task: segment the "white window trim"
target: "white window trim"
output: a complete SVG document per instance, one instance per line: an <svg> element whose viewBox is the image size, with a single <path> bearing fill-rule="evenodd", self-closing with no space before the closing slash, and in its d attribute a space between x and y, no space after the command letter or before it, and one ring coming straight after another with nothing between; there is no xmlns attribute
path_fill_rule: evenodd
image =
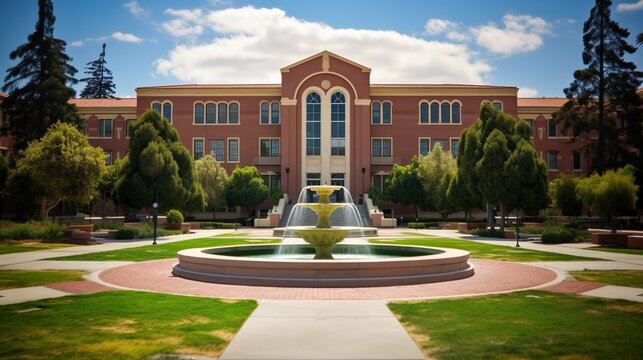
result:
<svg viewBox="0 0 643 360"><path fill-rule="evenodd" d="M210 154L214 157L216 161L220 163L224 163L226 160L226 150L227 142L225 138L213 138L208 140L208 144L210 147L210 152L207 153ZM212 140L213 141L222 141L223 143L223 149L222 160L217 160L216 158L216 154L214 154L214 151L211 145Z"/></svg>
<svg viewBox="0 0 643 360"><path fill-rule="evenodd" d="M436 126L461 126L463 123L462 117L463 109L463 105L461 101L457 99L453 100L444 100L440 101L436 100L432 100L430 101L425 99L418 102L418 125L427 126L427 125ZM434 102L438 104L438 123L431 123L431 106ZM449 123L442 123L442 104L445 103L449 104ZM453 104L458 103L460 106L460 123L453 123ZM428 123L421 123L421 106L425 102L428 106L428 110L427 117Z"/></svg>
<svg viewBox="0 0 643 360"><path fill-rule="evenodd" d="M370 115L371 121L371 125L381 125L388 126L393 125L394 120L393 111L394 104L392 101L388 100L376 100L371 103L371 111ZM379 103L380 105L380 123L374 123L373 120L373 104L375 103ZM384 105L385 103L389 103L391 107L390 116L390 122L385 124L384 119Z"/></svg>
<svg viewBox="0 0 643 360"><path fill-rule="evenodd" d="M127 139L131 138L131 134L129 128L128 122L131 121L132 123L137 120L135 119L125 119L125 138Z"/></svg>
<svg viewBox="0 0 643 360"><path fill-rule="evenodd" d="M281 157L281 142L280 137L259 137L258 141L259 151L259 157L266 158L272 158ZM274 140L278 140L279 142L279 156L262 156L261 153L261 141L263 140L270 140L270 141ZM272 150L272 147L269 149Z"/></svg>
<svg viewBox="0 0 643 360"><path fill-rule="evenodd" d="M193 114L192 115L192 125L196 125L198 126L205 125L206 110L206 106L204 102L200 101L194 101L192 105ZM196 123L196 118L195 120L196 114L196 105L198 105L199 104L203 106L203 123Z"/></svg>
<svg viewBox="0 0 643 360"><path fill-rule="evenodd" d="M421 152L421 144L422 140L428 140L428 148L427 155L431 150L431 137L419 137L418 140L418 155L423 155Z"/></svg>
<svg viewBox="0 0 643 360"><path fill-rule="evenodd" d="M196 137L192 138L192 156L194 160L195 158L195 144L197 140L201 140L203 144L202 148L203 152L202 157L206 155L205 146L205 138L199 137Z"/></svg>
<svg viewBox="0 0 643 360"><path fill-rule="evenodd" d="M430 102L427 100L420 100L418 104L418 125L422 125L422 126L431 124L430 123ZM427 104L427 122L425 123L422 122L422 113L421 108L423 103Z"/></svg>
<svg viewBox="0 0 643 360"><path fill-rule="evenodd" d="M114 119L106 118L98 118L98 136L95 138L100 139L113 139L114 135ZM111 136L102 136L100 135L101 131L101 121L103 120L110 120L111 124Z"/></svg>
<svg viewBox="0 0 643 360"><path fill-rule="evenodd" d="M282 114L281 111L281 103L280 101L270 100L261 100L259 103L259 113L258 120L260 125L263 126L267 126L271 125L274 126L281 125ZM279 107L279 122L277 123L273 123L272 120L272 105L273 103L277 103ZM268 122L266 123L262 123L261 120L261 105L265 103L268 105Z"/></svg>
<svg viewBox="0 0 643 360"><path fill-rule="evenodd" d="M370 157L387 158L392 158L394 155L394 150L393 152L394 147L393 138L391 137L371 137L370 146ZM373 153L373 140L378 140L376 139L383 140L389 139L391 144L390 149L391 147L391 152L390 156L384 156L382 155L378 156L374 156ZM383 141L381 145L382 145L381 150L383 150Z"/></svg>
<svg viewBox="0 0 643 360"><path fill-rule="evenodd" d="M229 163L240 163L241 155L241 151L240 138L238 137L228 137L226 140L226 162ZM238 159L235 161L230 160L230 142L234 140L238 141L237 142L237 155Z"/></svg>
<svg viewBox="0 0 643 360"><path fill-rule="evenodd" d="M458 140L458 144L459 146L460 138L461 137L450 137L449 140L449 154L450 152L453 156L452 145L452 140ZM455 155L458 156L458 154Z"/></svg>
<svg viewBox="0 0 643 360"><path fill-rule="evenodd" d="M547 170L553 172L558 172L559 170L559 160L558 162L559 152L557 151L547 151ZM551 153L555 154L556 158L556 167L555 169L551 169L550 166L549 159L550 153Z"/></svg>
<svg viewBox="0 0 643 360"><path fill-rule="evenodd" d="M370 115L369 113L370 120L370 124L373 125L380 125L384 124L382 123L383 115L382 117L383 112L382 101L376 100L372 101L371 100L370 109ZM373 122L373 110L374 106L376 103L379 104L380 108L380 122L378 123Z"/></svg>

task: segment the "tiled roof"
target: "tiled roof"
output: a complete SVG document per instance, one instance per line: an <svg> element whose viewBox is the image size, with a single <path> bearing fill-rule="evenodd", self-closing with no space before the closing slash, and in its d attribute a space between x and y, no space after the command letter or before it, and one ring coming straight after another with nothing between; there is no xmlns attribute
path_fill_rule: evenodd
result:
<svg viewBox="0 0 643 360"><path fill-rule="evenodd" d="M566 98L517 98L517 105L520 109L520 107L561 107L569 100Z"/></svg>
<svg viewBox="0 0 643 360"><path fill-rule="evenodd" d="M74 104L79 107L88 108L99 108L126 107L130 107L135 108L137 103L136 98L125 98L103 99L86 99L76 98L71 100L70 98L69 103Z"/></svg>

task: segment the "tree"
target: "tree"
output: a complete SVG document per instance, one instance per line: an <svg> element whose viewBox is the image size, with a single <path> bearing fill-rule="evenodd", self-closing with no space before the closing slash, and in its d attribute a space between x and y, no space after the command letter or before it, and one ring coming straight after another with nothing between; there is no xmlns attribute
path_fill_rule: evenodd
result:
<svg viewBox="0 0 643 360"><path fill-rule="evenodd" d="M455 159L450 153L443 150L440 144L436 144L432 150L426 155L419 157L417 173L426 195L426 202L428 208L439 212L444 215L453 211L453 207L448 200L447 193L451 180L456 177L457 167Z"/></svg>
<svg viewBox="0 0 643 360"><path fill-rule="evenodd" d="M4 198L7 194L8 181L9 173L9 162L6 156L0 153L0 219L2 218L4 201Z"/></svg>
<svg viewBox="0 0 643 360"><path fill-rule="evenodd" d="M229 180L228 176L224 168L216 160L213 155L209 154L195 161L195 167L197 180L200 184L205 194L206 202L206 208L213 211L213 220L216 220L216 209L226 205L226 186Z"/></svg>
<svg viewBox="0 0 643 360"><path fill-rule="evenodd" d="M583 62L587 67L574 72L574 81L564 91L568 101L553 117L562 127L563 131L572 130L573 140L583 137L587 143L587 150L591 153L593 166L600 173L609 168L634 161L640 166L640 154L643 146L641 98L636 93L641 84L642 73L636 70L636 64L624 60L624 55L634 53L637 49L626 42L630 31L620 27L618 23L611 19L611 0L596 0L596 4L592 9L583 29L584 33L583 39L584 47L582 56ZM631 151L632 147L638 151Z"/></svg>
<svg viewBox="0 0 643 360"><path fill-rule="evenodd" d="M82 91L80 95L81 98L114 98L115 90L112 73L106 66L105 53L106 44L103 43L101 52L98 59L87 63L85 74L91 75L90 77L84 78L79 81L86 82L86 86Z"/></svg>
<svg viewBox="0 0 643 360"><path fill-rule="evenodd" d="M73 126L59 122L53 125L50 129L40 140L32 142L25 151L24 157L18 160L16 169L11 176L20 178L27 177L30 181L30 191L37 199L40 205L40 218L46 221L49 211L61 201L66 200L82 203L87 203L96 195L98 182L105 169L105 154L100 148L89 145L86 137Z"/></svg>
<svg viewBox="0 0 643 360"><path fill-rule="evenodd" d="M153 203L157 203L161 211L177 208L187 210L201 210L205 205L205 196L200 184L196 180L193 159L187 150L179 141L178 133L167 120L163 118L156 111L149 109L131 126L130 151L124 163L121 176L116 185L116 190L120 202L125 205L136 208L149 208Z"/></svg>
<svg viewBox="0 0 643 360"><path fill-rule="evenodd" d="M388 176L385 183L385 197L392 202L405 205L414 205L416 218L418 218L418 208L425 205L426 194L423 187L418 178L417 172L418 164L417 157L414 157L409 165L405 165L395 164L392 170Z"/></svg>
<svg viewBox="0 0 643 360"><path fill-rule="evenodd" d="M538 156L532 144L523 138L516 143L516 148L505 163L504 174L505 190L507 193L507 204L509 209L540 209L548 205L547 191L548 187L547 178L547 169L544 163ZM517 131L521 127L524 122L517 123Z"/></svg>
<svg viewBox="0 0 643 360"><path fill-rule="evenodd" d="M463 131L458 146L458 155L456 161L457 170L456 175L451 181L448 192L448 197L455 208L465 211L465 216L469 217L470 209L480 207L482 203L477 187L478 179L475 171L475 167L480 158L479 149L481 149L479 125L477 126L471 126Z"/></svg>
<svg viewBox="0 0 643 360"><path fill-rule="evenodd" d="M607 221L611 229L612 233L616 233L617 222L617 218L626 212L636 208L637 194L639 186L635 184L633 171L631 167L627 167L616 170L608 170L602 175L595 174L580 181L579 187L580 193L586 206Z"/></svg>
<svg viewBox="0 0 643 360"><path fill-rule="evenodd" d="M509 196L505 189L506 174L504 173L505 163L511 154L507 145L507 141L502 131L495 129L489 136L483 147L483 156L476 165L476 172L479 178L478 189L482 199L487 203L495 207L500 209L501 217L504 215ZM501 219L500 230L504 232L504 225Z"/></svg>
<svg viewBox="0 0 643 360"><path fill-rule="evenodd" d="M26 148L29 141L41 138L51 125L59 121L79 126L81 121L76 111L75 105L67 103L69 99L75 95L75 91L66 84L73 84L77 82L73 77L77 70L67 63L72 60L65 52L66 42L53 37L54 23L53 6L51 0L38 0L39 15L35 31L29 35L27 43L21 45L9 54L12 60L21 59L17 65L7 70L3 91L8 92L9 96L2 105L10 116L10 134L15 138L14 149L19 150Z"/></svg>
<svg viewBox="0 0 643 360"><path fill-rule="evenodd" d="M252 208L257 206L268 198L268 188L265 184L257 168L253 166L248 166L241 168L238 165L232 172L226 190L226 197L227 203L231 206L240 206L245 207L247 213L250 217Z"/></svg>
<svg viewBox="0 0 643 360"><path fill-rule="evenodd" d="M560 177L551 182L549 189L553 204L553 206L561 210L562 215L567 216L578 216L582 213L583 204L577 195L577 188L581 179L579 177L572 174L562 174Z"/></svg>

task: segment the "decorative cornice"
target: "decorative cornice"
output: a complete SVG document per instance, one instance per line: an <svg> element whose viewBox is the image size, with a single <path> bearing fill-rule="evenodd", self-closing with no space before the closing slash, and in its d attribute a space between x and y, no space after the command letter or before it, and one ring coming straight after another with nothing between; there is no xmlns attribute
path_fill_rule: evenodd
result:
<svg viewBox="0 0 643 360"><path fill-rule="evenodd" d="M165 88L161 87L141 88L136 88L137 96L197 96L201 97L206 96L275 96L281 96L281 86L278 85L273 87L253 86L233 86L227 87L223 86L211 87L207 87Z"/></svg>
<svg viewBox="0 0 643 360"><path fill-rule="evenodd" d="M296 106L297 104L297 99L292 99L284 97L282 97L280 103L281 101L281 105L288 106Z"/></svg>
<svg viewBox="0 0 643 360"><path fill-rule="evenodd" d="M517 97L518 87L473 86L429 85L378 85L370 87L370 95L373 96L484 96L488 97L495 96L508 96Z"/></svg>
<svg viewBox="0 0 643 360"><path fill-rule="evenodd" d="M370 106L371 102L371 100L369 99L355 99L354 102L355 105L358 106Z"/></svg>

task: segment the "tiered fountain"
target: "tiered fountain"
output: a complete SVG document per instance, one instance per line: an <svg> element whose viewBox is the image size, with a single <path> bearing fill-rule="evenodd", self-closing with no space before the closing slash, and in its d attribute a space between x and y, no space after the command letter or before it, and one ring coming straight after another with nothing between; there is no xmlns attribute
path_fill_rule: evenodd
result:
<svg viewBox="0 0 643 360"><path fill-rule="evenodd" d="M347 190L340 186L324 186L305 186L291 214L287 227L283 230L284 240L282 245L246 245L182 250L178 253L179 263L174 266L173 275L200 281L246 285L318 287L347 287L404 285L452 280L473 276L473 267L468 263L469 253L461 250L412 246L368 244L363 238L358 212ZM350 244L338 244L348 237L354 238Z"/></svg>

